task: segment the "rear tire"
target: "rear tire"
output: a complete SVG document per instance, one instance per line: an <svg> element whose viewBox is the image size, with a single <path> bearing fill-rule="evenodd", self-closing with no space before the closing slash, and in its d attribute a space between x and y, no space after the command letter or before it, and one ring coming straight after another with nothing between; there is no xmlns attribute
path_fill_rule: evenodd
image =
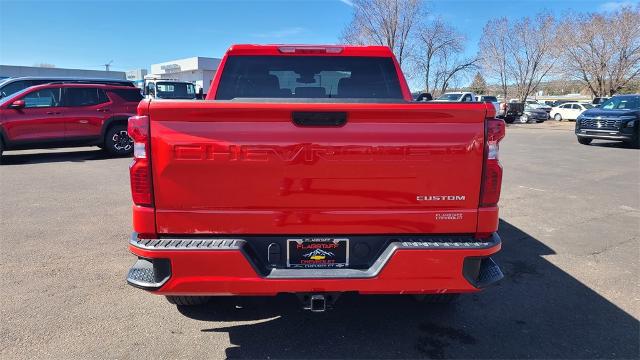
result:
<svg viewBox="0 0 640 360"><path fill-rule="evenodd" d="M581 137L577 137L579 143L585 145L589 145L592 141L592 139L588 138Z"/></svg>
<svg viewBox="0 0 640 360"><path fill-rule="evenodd" d="M104 143L103 147L110 155L115 156L126 156L132 154L133 150L133 141L129 137L127 133L127 125L114 125L108 129L105 135Z"/></svg>
<svg viewBox="0 0 640 360"><path fill-rule="evenodd" d="M459 294L432 294L428 295L415 295L414 297L417 301L422 303L439 304L448 304L454 302L459 296Z"/></svg>
<svg viewBox="0 0 640 360"><path fill-rule="evenodd" d="M192 306L205 304L209 302L210 298L205 296L165 296L169 303L180 306Z"/></svg>
<svg viewBox="0 0 640 360"><path fill-rule="evenodd" d="M554 116L554 120L558 121L562 121L562 116L558 113L557 112Z"/></svg>
<svg viewBox="0 0 640 360"><path fill-rule="evenodd" d="M518 119L518 122L521 124L525 124L529 122L529 117L525 115L521 115Z"/></svg>

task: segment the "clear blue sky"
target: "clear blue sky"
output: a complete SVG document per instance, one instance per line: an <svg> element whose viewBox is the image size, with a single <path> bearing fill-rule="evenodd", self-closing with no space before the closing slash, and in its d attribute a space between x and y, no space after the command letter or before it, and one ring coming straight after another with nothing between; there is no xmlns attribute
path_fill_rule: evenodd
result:
<svg viewBox="0 0 640 360"><path fill-rule="evenodd" d="M295 1L143 1L139 2L119 1L14 1L0 0L0 64L32 66L37 63L50 63L58 67L100 69L104 63L113 60L112 70L124 70L136 68L149 68L150 64L193 56L220 57L231 43L337 43L344 27L353 15L349 0ZM609 11L623 4L635 4L639 0L577 0L499 1L440 0L428 2L432 16L440 16L468 36L468 53L475 53L480 33L487 20L501 16L526 16L547 9L560 16L571 8L577 11Z"/></svg>

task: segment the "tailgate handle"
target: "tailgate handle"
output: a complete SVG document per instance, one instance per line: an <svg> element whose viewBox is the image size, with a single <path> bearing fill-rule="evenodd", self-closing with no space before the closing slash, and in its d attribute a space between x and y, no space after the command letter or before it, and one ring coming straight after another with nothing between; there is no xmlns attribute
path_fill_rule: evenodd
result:
<svg viewBox="0 0 640 360"><path fill-rule="evenodd" d="M292 121L298 126L323 127L340 127L346 124L347 120L347 112L292 112Z"/></svg>

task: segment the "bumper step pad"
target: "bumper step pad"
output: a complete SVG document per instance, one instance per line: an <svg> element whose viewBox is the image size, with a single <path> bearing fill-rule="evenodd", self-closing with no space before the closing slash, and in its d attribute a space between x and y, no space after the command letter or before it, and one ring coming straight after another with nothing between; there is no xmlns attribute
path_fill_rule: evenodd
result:
<svg viewBox="0 0 640 360"><path fill-rule="evenodd" d="M479 273L478 278L476 285L479 288L483 288L495 283L500 280L504 277L504 275L500 268L492 258L486 258L481 261Z"/></svg>
<svg viewBox="0 0 640 360"><path fill-rule="evenodd" d="M151 260L142 258L139 258L136 262L130 269L127 276L127 282L132 286L147 290L154 290L159 288L167 282L171 275L170 261L167 259L155 259Z"/></svg>

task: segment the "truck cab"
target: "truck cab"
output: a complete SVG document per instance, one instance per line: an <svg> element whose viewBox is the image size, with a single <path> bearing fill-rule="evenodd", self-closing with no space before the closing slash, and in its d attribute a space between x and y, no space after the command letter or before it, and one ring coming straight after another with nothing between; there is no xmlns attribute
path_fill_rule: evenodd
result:
<svg viewBox="0 0 640 360"><path fill-rule="evenodd" d="M146 99L188 99L192 100L198 98L195 85L190 82L180 81L173 79L163 79L152 75L150 76L145 76L143 91Z"/></svg>

